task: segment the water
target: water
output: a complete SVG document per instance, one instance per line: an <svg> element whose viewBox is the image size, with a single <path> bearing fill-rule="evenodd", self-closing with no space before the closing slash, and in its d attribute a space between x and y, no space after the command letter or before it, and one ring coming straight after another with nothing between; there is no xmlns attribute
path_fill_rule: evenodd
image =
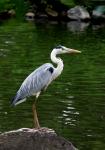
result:
<svg viewBox="0 0 105 150"><path fill-rule="evenodd" d="M29 74L36 68L46 62L50 62L50 58L49 55L53 47L58 44L61 44L71 48L74 48L82 51L82 54L71 55L67 55L61 56L64 61L65 66L62 75L55 81L50 85L46 92L41 95L37 103L38 114L41 126L52 128L59 134L70 140L75 146L81 150L96 150L105 149L105 28L101 28L96 30L96 26L88 28L86 24L84 29L76 25L76 29L72 24L60 24L55 22L45 23L47 24L37 22L36 24L32 23L13 21L12 20L0 25L0 132L7 131L24 127L33 127L32 112L32 104L34 97L29 98L26 102L21 104L14 108L10 106L10 101L20 86L25 77Z"/></svg>

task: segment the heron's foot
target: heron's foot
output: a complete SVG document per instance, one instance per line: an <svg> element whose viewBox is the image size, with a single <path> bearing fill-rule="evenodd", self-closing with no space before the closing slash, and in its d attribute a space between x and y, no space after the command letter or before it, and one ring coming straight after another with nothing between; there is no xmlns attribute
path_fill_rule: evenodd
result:
<svg viewBox="0 0 105 150"><path fill-rule="evenodd" d="M37 120L34 120L34 128L36 129L40 129L41 128L37 117Z"/></svg>
<svg viewBox="0 0 105 150"><path fill-rule="evenodd" d="M34 129L40 129L42 127L38 126L34 126Z"/></svg>

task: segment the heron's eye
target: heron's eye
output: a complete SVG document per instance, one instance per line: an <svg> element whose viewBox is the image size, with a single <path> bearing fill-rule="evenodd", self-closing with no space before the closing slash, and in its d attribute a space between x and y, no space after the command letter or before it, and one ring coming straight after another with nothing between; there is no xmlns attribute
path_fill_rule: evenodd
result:
<svg viewBox="0 0 105 150"><path fill-rule="evenodd" d="M63 47L61 48L63 52L64 51L67 50Z"/></svg>
<svg viewBox="0 0 105 150"><path fill-rule="evenodd" d="M59 45L55 48L58 49L62 49L62 47L63 46Z"/></svg>

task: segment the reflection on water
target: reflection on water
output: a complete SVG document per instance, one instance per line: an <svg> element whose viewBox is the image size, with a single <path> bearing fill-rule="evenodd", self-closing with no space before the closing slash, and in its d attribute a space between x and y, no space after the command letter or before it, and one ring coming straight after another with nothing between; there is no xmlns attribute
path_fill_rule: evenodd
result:
<svg viewBox="0 0 105 150"><path fill-rule="evenodd" d="M87 22L75 21L71 21L67 23L67 27L69 31L75 32L80 31L78 32L82 32L86 30L90 23L91 22Z"/></svg>
<svg viewBox="0 0 105 150"><path fill-rule="evenodd" d="M80 55L61 56L64 61L64 70L61 76L55 81L50 85L46 92L41 95L37 103L37 107L41 126L45 126L50 128L54 128L58 133L65 137L69 139L73 142L75 146L82 150L94 150L105 149L105 92L105 28L93 31L91 26L88 30L86 26L82 25L83 28L77 24L75 29L75 25L71 22L70 29L67 28L68 25L64 23L48 23L46 24L37 22L36 24L32 23L19 22L11 21L1 26L0 27L0 94L0 131L6 131L24 127L33 127L32 113L31 110L32 104L34 97L30 98L24 103L14 108L11 107L10 102L11 99L15 94L17 90L20 86L22 82L26 77L29 74L36 68L46 62L50 62L50 58L49 55L54 45L60 44L64 45L68 47L74 48L82 51ZM82 31L77 33L76 27Z"/></svg>
<svg viewBox="0 0 105 150"><path fill-rule="evenodd" d="M58 119L61 123L62 121L62 119L65 125L76 126L75 122L76 124L76 119L73 117L72 119L72 114L74 116L79 115L79 112L77 112L75 107L73 107L73 100L71 100L75 97L73 96L68 96L66 97L67 99L63 101L61 101L63 106L63 103L67 105L66 106L64 110L63 109L61 113L59 117L58 115Z"/></svg>
<svg viewBox="0 0 105 150"><path fill-rule="evenodd" d="M102 24L94 24L92 27L93 30L97 30L103 28L105 28L105 23L100 23Z"/></svg>

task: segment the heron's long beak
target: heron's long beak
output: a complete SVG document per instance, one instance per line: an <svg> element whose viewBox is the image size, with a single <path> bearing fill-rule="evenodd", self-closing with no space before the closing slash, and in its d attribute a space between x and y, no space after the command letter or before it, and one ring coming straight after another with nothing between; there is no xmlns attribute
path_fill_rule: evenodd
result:
<svg viewBox="0 0 105 150"><path fill-rule="evenodd" d="M68 48L68 53L81 53L81 51L73 49Z"/></svg>

